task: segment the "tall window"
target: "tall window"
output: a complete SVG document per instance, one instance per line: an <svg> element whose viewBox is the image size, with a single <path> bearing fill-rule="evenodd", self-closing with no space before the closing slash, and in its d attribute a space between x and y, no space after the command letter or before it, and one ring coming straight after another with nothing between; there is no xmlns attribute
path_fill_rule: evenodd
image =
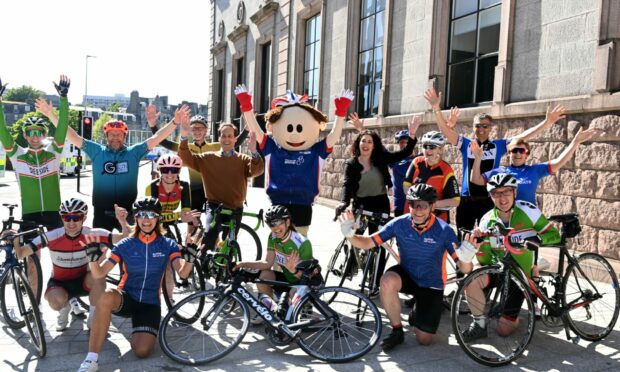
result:
<svg viewBox="0 0 620 372"><path fill-rule="evenodd" d="M270 104L271 98L270 94L271 80L271 43L269 42L262 45L261 48L261 63L260 70L261 68L260 95L260 104L259 106L261 114L267 112L270 108Z"/></svg>
<svg viewBox="0 0 620 372"><path fill-rule="evenodd" d="M214 119L215 123L211 126L212 131L211 135L215 142L218 138L218 133L219 125L223 119L224 109L224 81L225 77L224 73L224 69L219 69L221 70L217 70L217 75L216 106L216 110Z"/></svg>
<svg viewBox="0 0 620 372"><path fill-rule="evenodd" d="M233 85L234 86L240 85L245 83L244 78L244 58L240 58L235 61L235 73L236 79ZM236 99L233 99L233 119L234 125L235 123L239 129L240 123L241 112L240 107Z"/></svg>
<svg viewBox="0 0 620 372"><path fill-rule="evenodd" d="M385 0L362 0L358 65L357 102L357 112L363 117L368 117L378 113L379 99L382 81L383 62L384 26Z"/></svg>
<svg viewBox="0 0 620 372"><path fill-rule="evenodd" d="M447 106L464 106L473 105L477 103L491 101L493 97L494 72L498 62L498 56L501 10L501 1L495 0L453 0L452 6L450 28L450 44L448 60Z"/></svg>
<svg viewBox="0 0 620 372"><path fill-rule="evenodd" d="M321 24L321 14L317 14L306 21L305 40L304 82L303 91L309 98L309 103L314 105L318 99L319 81L320 52L321 48L320 42Z"/></svg>

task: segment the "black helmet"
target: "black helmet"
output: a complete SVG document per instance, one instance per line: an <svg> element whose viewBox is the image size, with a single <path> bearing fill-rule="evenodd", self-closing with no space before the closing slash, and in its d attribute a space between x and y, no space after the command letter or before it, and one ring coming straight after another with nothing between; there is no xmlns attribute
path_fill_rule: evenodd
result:
<svg viewBox="0 0 620 372"><path fill-rule="evenodd" d="M503 187L510 187L516 189L518 188L518 183L515 177L510 174L504 173L499 173L492 176L487 183L487 191L490 192L496 188Z"/></svg>
<svg viewBox="0 0 620 372"><path fill-rule="evenodd" d="M265 212L265 222L269 225L277 221L283 221L287 219L291 218L290 213L286 207L279 205L273 205Z"/></svg>
<svg viewBox="0 0 620 372"><path fill-rule="evenodd" d="M437 191L430 185L424 183L420 183L414 185L409 188L406 195L406 199L409 201L420 200L425 201L430 203L434 203L437 201L438 197Z"/></svg>
<svg viewBox="0 0 620 372"><path fill-rule="evenodd" d="M132 208L134 213L140 211L152 211L158 214L161 214L162 208L160 201L156 198L149 197L145 197L134 202Z"/></svg>

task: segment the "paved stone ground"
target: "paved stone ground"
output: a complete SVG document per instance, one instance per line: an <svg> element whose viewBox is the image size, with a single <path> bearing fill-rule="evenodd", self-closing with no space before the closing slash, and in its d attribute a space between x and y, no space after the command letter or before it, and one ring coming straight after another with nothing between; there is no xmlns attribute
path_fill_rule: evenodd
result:
<svg viewBox="0 0 620 372"><path fill-rule="evenodd" d="M136 358L130 350L129 340L131 325L130 320L113 317L109 335L100 354L100 367L102 371L140 371L223 370L227 371L282 370L368 371L373 370L466 371L484 368L468 358L458 345L451 331L449 313L444 311L435 343L428 348L418 345L411 333L407 333L406 342L389 354L382 353L378 346L361 359L345 364L327 364L313 359L301 351L295 344L284 348L274 348L265 338L263 327L251 327L242 344L229 355L213 363L197 368L190 368L176 363L166 357L157 346L151 357L141 360ZM88 334L82 320L77 319L72 322L70 328L61 333L54 330L56 314L43 300L42 308L48 350L46 358L40 359L30 351L28 335L25 330L13 330L5 325L4 321L0 316L0 371L6 371L67 371L76 370L87 352ZM544 370L589 371L618 370L620 366L620 324L608 338L598 343L580 342L575 345L565 339L562 330L548 329L538 321L535 334L527 351L515 364L502 368L508 370ZM314 209L313 223L310 234L316 256L325 265L341 236L338 225L331 221L333 209L318 204ZM8 172L0 182L0 203L15 202L18 198L15 178L12 172ZM82 190L86 195L77 195L74 178L62 178L63 197L79 196L89 200L92 185L90 174L82 179ZM262 189L251 189L248 210L256 210L269 206ZM139 191L148 183L150 169L148 165L141 170ZM49 274L50 266L48 255L43 253L44 284ZM266 228L258 232L264 242L267 235ZM7 214L3 209L0 215L4 219ZM406 324L406 312L402 320Z"/></svg>

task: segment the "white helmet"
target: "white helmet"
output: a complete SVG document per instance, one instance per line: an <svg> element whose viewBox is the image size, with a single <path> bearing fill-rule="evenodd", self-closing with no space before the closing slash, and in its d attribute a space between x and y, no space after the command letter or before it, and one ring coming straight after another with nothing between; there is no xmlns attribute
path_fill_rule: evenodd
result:
<svg viewBox="0 0 620 372"><path fill-rule="evenodd" d="M446 139L440 132L436 131L431 131L424 134L420 142L424 145L428 144L435 145L441 147L445 145L446 143Z"/></svg>
<svg viewBox="0 0 620 372"><path fill-rule="evenodd" d="M75 198L71 198L62 202L59 209L60 214L80 213L87 214L88 210L88 207L86 203L80 199Z"/></svg>
<svg viewBox="0 0 620 372"><path fill-rule="evenodd" d="M181 168L183 164L183 163L181 159L178 155L172 154L165 154L167 155L163 155L158 159L157 164L158 169L163 167L166 168Z"/></svg>
<svg viewBox="0 0 620 372"><path fill-rule="evenodd" d="M516 189L518 188L518 184L517 180L513 175L505 173L499 173L492 176L487 183L487 191L490 192L496 188L505 187L510 187Z"/></svg>

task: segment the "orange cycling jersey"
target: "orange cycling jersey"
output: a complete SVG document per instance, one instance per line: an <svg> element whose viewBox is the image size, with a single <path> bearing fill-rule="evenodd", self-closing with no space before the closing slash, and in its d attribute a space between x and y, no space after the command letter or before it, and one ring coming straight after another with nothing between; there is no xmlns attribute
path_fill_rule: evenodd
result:
<svg viewBox="0 0 620 372"><path fill-rule="evenodd" d="M181 211L191 211L191 204L190 187L188 183L184 181L177 181L170 192L166 191L162 182L158 179L150 183L147 187L145 192L145 196L150 196L158 198L162 206L162 217L161 221L165 223L175 221L180 217L180 213L176 211L180 204L181 206Z"/></svg>

